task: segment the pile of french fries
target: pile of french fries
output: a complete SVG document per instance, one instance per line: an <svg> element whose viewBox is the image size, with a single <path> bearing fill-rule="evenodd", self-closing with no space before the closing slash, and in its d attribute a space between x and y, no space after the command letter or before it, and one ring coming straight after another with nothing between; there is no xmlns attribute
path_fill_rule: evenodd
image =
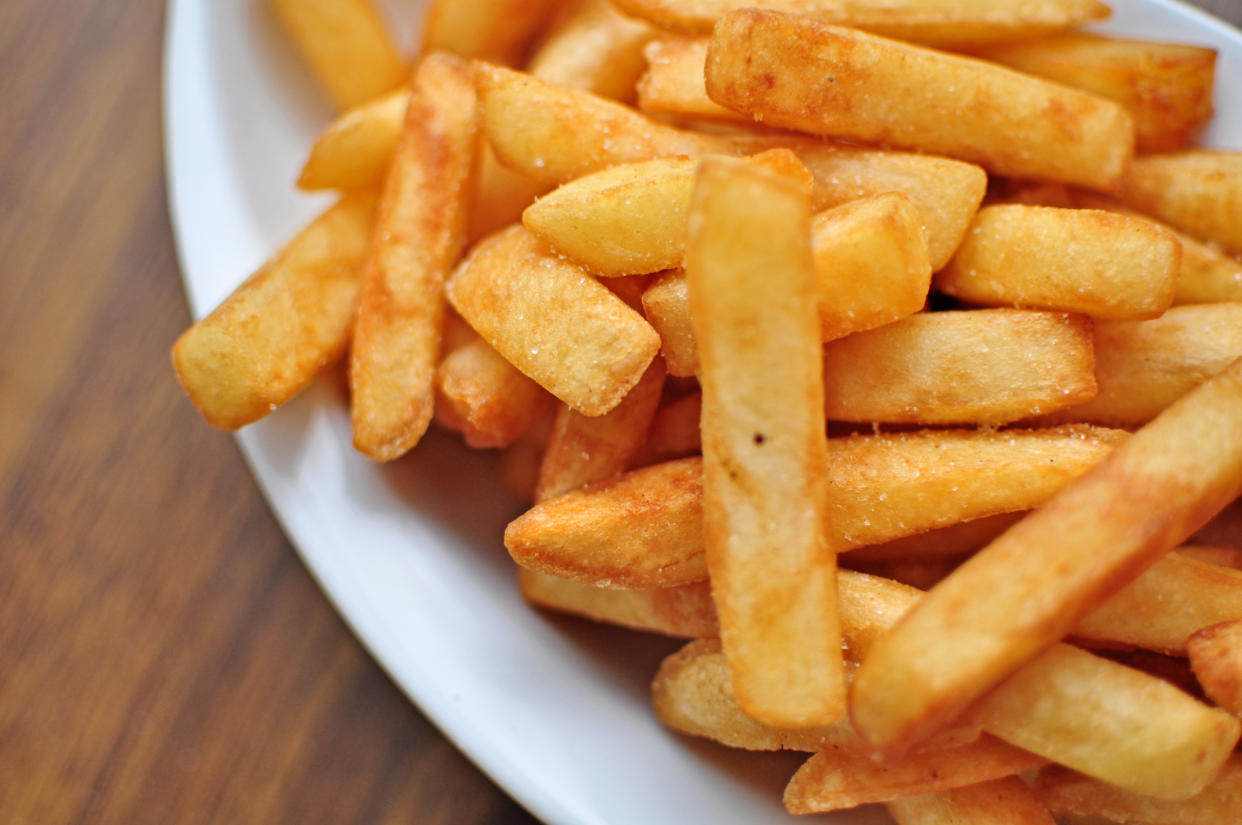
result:
<svg viewBox="0 0 1242 825"><path fill-rule="evenodd" d="M313 144L297 185L341 197L173 346L177 377L208 423L234 430L272 412L345 356L355 447L378 462L406 455L434 422L478 448L499 449L506 481L533 505L504 532L524 596L535 605L693 641L665 661L653 683L654 711L671 729L743 749L808 751L783 800L795 814L882 803L901 825L1047 823L1058 817L1156 825L1242 822L1242 518L1242 367L1242 152L1196 150L1191 141L1211 116L1215 52L1198 46L1107 38L1079 28L1110 13L1098 0L432 0L412 70L369 0L272 0L286 30L341 113Z"/></svg>

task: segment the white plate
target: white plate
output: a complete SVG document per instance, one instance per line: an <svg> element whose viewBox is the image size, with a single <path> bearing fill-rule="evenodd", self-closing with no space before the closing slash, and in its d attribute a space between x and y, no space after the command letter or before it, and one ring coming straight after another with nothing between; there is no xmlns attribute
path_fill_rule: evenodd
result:
<svg viewBox="0 0 1242 825"><path fill-rule="evenodd" d="M238 438L259 484L293 544L347 622L400 687L475 763L532 813L551 825L637 825L675 820L722 824L791 821L779 804L782 786L799 761L797 756L744 754L670 735L655 722L648 708L647 684L660 657L677 644L532 612L518 597L501 539L504 524L521 509L496 484L492 457L467 451L445 436L430 436L405 460L379 467L354 452L340 394L323 382L271 417L246 429ZM165 138L171 209L186 290L196 318L212 307L327 201L298 194L292 185L311 139L331 116L262 4L253 0L178 0L170 4L165 52ZM1216 120L1204 141L1221 147L1242 148L1242 35L1199 12L1166 0L1120 0L1108 31L1210 45L1219 50ZM397 29L412 37L415 1L385 3ZM831 820L856 825L888 821L881 812L863 809Z"/></svg>

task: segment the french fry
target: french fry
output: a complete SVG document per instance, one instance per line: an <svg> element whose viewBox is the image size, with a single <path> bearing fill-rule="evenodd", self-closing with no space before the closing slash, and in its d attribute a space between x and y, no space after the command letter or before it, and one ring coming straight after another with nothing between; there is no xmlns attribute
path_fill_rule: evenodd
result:
<svg viewBox="0 0 1242 825"><path fill-rule="evenodd" d="M1242 619L1234 619L1229 621L1201 628L1190 637L1187 647L1190 664L1194 674L1207 696L1223 708L1242 717Z"/></svg>
<svg viewBox="0 0 1242 825"><path fill-rule="evenodd" d="M271 6L323 89L340 108L345 109L365 103L402 85L406 78L406 68L385 21L370 0L268 0Z"/></svg>
<svg viewBox="0 0 1242 825"><path fill-rule="evenodd" d="M527 601L537 606L598 621L673 637L696 639L717 636L719 629L708 583L700 582L677 587L636 590L600 588L518 567L519 588Z"/></svg>
<svg viewBox="0 0 1242 825"><path fill-rule="evenodd" d="M554 0L432 0L425 17L422 42L423 51L444 50L464 57L514 65L520 61L554 5Z"/></svg>
<svg viewBox="0 0 1242 825"><path fill-rule="evenodd" d="M629 469L645 438L659 401L666 374L662 359L653 360L640 380L617 406L603 416L587 417L566 406L559 407L541 467L540 477L535 496L536 502L557 496L586 484L608 478Z"/></svg>
<svg viewBox="0 0 1242 825"><path fill-rule="evenodd" d="M1020 3L989 0L953 0L949 3L930 0L896 0L880 3L861 3L848 0L664 0L616 0L618 6L628 14L649 20L660 27L684 32L709 33L719 18L734 10L753 7L813 16L826 22L865 30L899 39L945 47L1014 40L1036 37L1108 16L1109 8L1096 0L1040 0Z"/></svg>
<svg viewBox="0 0 1242 825"><path fill-rule="evenodd" d="M1100 461L1126 436L1119 432L1084 427L1045 431L967 432L942 431L830 439L825 477L832 494L829 504L831 531L828 543L842 552L980 517L1034 508ZM708 578L703 552L702 463L697 457L647 467L544 502L513 521L505 531L505 544L518 564L587 583L637 588L679 585Z"/></svg>
<svg viewBox="0 0 1242 825"><path fill-rule="evenodd" d="M646 68L637 85L638 105L643 111L700 119L721 120L740 123L752 123L752 118L718 104L707 96L704 79L704 70L708 41L706 37L698 38L680 38L653 40L644 49Z"/></svg>
<svg viewBox="0 0 1242 825"><path fill-rule="evenodd" d="M514 367L482 339L477 337L473 341L449 353L438 367L435 378L440 394L441 414L449 421L455 421L469 446L479 449L508 447L521 436L550 404L550 399L541 387Z"/></svg>
<svg viewBox="0 0 1242 825"><path fill-rule="evenodd" d="M469 204L463 194L469 192L477 158L478 120L470 66L458 58L435 52L424 58L415 74L404 127L379 203L368 274L362 289L352 343L349 375L354 446L374 460L387 461L404 454L420 440L431 420L435 400L434 381L446 304L442 293L448 273L462 253Z"/></svg>
<svg viewBox="0 0 1242 825"><path fill-rule="evenodd" d="M694 332L701 352L703 472L703 532L715 603L738 702L755 719L789 727L831 723L843 715L845 687L835 606L835 554L827 539L826 431L823 420L820 346L810 234L810 189L739 159L709 158L702 160L691 203L686 256Z"/></svg>
<svg viewBox="0 0 1242 825"><path fill-rule="evenodd" d="M578 0L535 52L526 68L531 74L550 83L577 88L608 98L628 103L634 99L636 85L645 68L644 47L656 33L648 23L621 14L609 0Z"/></svg>
<svg viewBox="0 0 1242 825"><path fill-rule="evenodd" d="M1135 158L1125 174L1120 193L1121 200L1128 206L1158 218L1202 240L1217 244L1232 254L1242 254L1242 223L1235 218L1242 210L1242 152L1196 150Z"/></svg>
<svg viewBox="0 0 1242 825"><path fill-rule="evenodd" d="M1033 788L1037 798L1056 815L1069 814L1103 817L1110 821L1148 825L1222 825L1236 820L1239 800L1242 796L1242 754L1234 754L1210 783L1201 791L1190 797L1176 800L1156 798L1136 790L1122 788L1076 774L1063 768L1052 766L1042 769L1037 777Z"/></svg>
<svg viewBox="0 0 1242 825"><path fill-rule="evenodd" d="M1108 37L1082 32L1067 32L1046 38L991 47L975 52L976 56L1117 101L1128 110L1135 122L1137 147L1140 152L1165 152L1184 148L1211 117L1216 52L1211 48Z"/></svg>
<svg viewBox="0 0 1242 825"><path fill-rule="evenodd" d="M888 802L885 807L898 825L1055 825L1050 813L1035 797L1024 781L1015 776L966 786L938 793L906 797Z"/></svg>
<svg viewBox="0 0 1242 825"><path fill-rule="evenodd" d="M569 406L588 416L602 415L617 405L639 380L659 348L659 336L641 316L576 265L549 252L524 228L516 225L481 242L460 265L448 283L448 298L460 314L507 360Z"/></svg>
<svg viewBox="0 0 1242 825"><path fill-rule="evenodd" d="M1236 496L1242 484L1242 363L1241 359L1172 406L1088 472L955 571L928 594L902 622L872 648L853 685L850 714L862 733L880 748L894 752L918 742L1072 629L1083 617L1197 529ZM1191 794L1195 787L1172 780L1149 791L1157 795Z"/></svg>
<svg viewBox="0 0 1242 825"><path fill-rule="evenodd" d="M681 155L696 156L707 153L735 153L729 141L719 137L685 131L654 122L634 110L588 92L552 85L525 74L489 64L478 64L477 82L485 131L502 163L548 184L562 183L587 173L620 163Z"/></svg>
<svg viewBox="0 0 1242 825"><path fill-rule="evenodd" d="M468 237L472 244L518 221L523 211L540 195L549 190L549 185L520 171L508 168L500 162L489 142L484 141L480 153L479 171L472 201L474 208L469 216Z"/></svg>
<svg viewBox="0 0 1242 825"><path fill-rule="evenodd" d="M901 561L928 561L940 559L959 559L983 548L1025 516L1025 512L1020 511L983 517L876 544L854 549L849 556L849 563L853 565Z"/></svg>
<svg viewBox="0 0 1242 825"><path fill-rule="evenodd" d="M715 27L706 62L706 87L710 98L725 106L754 115L764 123L824 135L938 153L978 163L998 174L1065 182L1108 191L1116 188L1134 149L1133 120L1119 104L975 59L950 55L830 25L818 19L748 9L729 13Z"/></svg>
<svg viewBox="0 0 1242 825"><path fill-rule="evenodd" d="M918 313L881 328L861 332L828 344L824 350L825 406L829 419L844 421L937 424L969 423L1004 424L1041 412L1052 412L1090 399L1096 394L1090 320L1083 316L1010 309Z"/></svg>
<svg viewBox="0 0 1242 825"><path fill-rule="evenodd" d="M1004 204L981 208L953 259L936 277L936 289L968 302L990 306L1013 306L1085 313L1097 319L1136 320L1156 318L1172 305L1182 250L1175 236L1152 223L1107 211Z"/></svg>
<svg viewBox="0 0 1242 825"><path fill-rule="evenodd" d="M679 269L664 273L642 294L643 313L661 338L661 350L670 375L681 377L690 377L697 374L699 367L699 356L689 309L689 290L684 272Z"/></svg>
<svg viewBox="0 0 1242 825"><path fill-rule="evenodd" d="M1242 551L1235 547L1202 545L1185 545L1176 551L1182 555L1205 563L1242 571Z"/></svg>
<svg viewBox="0 0 1242 825"><path fill-rule="evenodd" d="M923 590L928 590L945 578L960 564L961 559L939 558L869 562L864 559L858 559L847 557L843 560L843 565L853 570L885 578Z"/></svg>
<svg viewBox="0 0 1242 825"><path fill-rule="evenodd" d="M1195 541L1201 544L1218 544L1231 546L1242 552L1242 498L1238 498L1211 520L1195 536Z"/></svg>
<svg viewBox="0 0 1242 825"><path fill-rule="evenodd" d="M349 189L381 183L398 143L410 94L409 88L400 88L346 110L321 133L313 145L297 182L298 187L307 191L327 189Z"/></svg>
<svg viewBox="0 0 1242 825"><path fill-rule="evenodd" d="M183 333L172 348L172 362L179 382L206 421L217 428L234 430L263 417L300 392L344 353L354 317L371 228L376 195L368 190L349 194L311 223L240 286L214 310Z"/></svg>
<svg viewBox="0 0 1242 825"><path fill-rule="evenodd" d="M528 505L533 504L534 493L538 480L542 458L551 429L554 416L553 405L544 407L530 427L509 446L501 451L499 463L500 478L506 490L516 499Z"/></svg>
<svg viewBox="0 0 1242 825"><path fill-rule="evenodd" d="M1087 421L1114 426L1137 427L1150 420L1196 386L1222 370L1242 354L1242 302L1175 307L1159 318L1145 321L1097 322L1093 334L1097 394L1092 399L1053 416L1052 421Z"/></svg>
<svg viewBox="0 0 1242 825"><path fill-rule="evenodd" d="M645 466L697 454L701 448L700 434L701 396L700 392L693 392L673 400L661 403L652 420L645 443L635 461L635 466Z"/></svg>

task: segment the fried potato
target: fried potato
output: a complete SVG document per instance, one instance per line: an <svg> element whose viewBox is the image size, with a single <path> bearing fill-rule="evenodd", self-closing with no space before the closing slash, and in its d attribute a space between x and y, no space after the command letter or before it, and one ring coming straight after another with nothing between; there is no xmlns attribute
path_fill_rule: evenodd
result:
<svg viewBox="0 0 1242 825"><path fill-rule="evenodd" d="M1025 515L1024 511L1010 513L1001 513L974 519L873 545L868 545L851 551L848 561L851 566L870 563L959 559L978 551L995 539Z"/></svg>
<svg viewBox="0 0 1242 825"><path fill-rule="evenodd" d="M480 151L480 163L472 202L474 206L469 216L468 231L469 243L473 244L494 233L518 221L523 211L539 196L548 191L550 185L520 171L508 168L500 162L489 142L484 141Z"/></svg>
<svg viewBox="0 0 1242 825"><path fill-rule="evenodd" d="M634 100L636 85L646 66L643 49L656 33L649 24L621 14L609 0L581 0L568 6L569 10L534 53L526 70L546 82L580 89L625 103Z"/></svg>
<svg viewBox="0 0 1242 825"><path fill-rule="evenodd" d="M1035 797L1024 781L1015 776L961 787L937 793L906 797L886 803L886 808L898 825L1055 825L1050 813Z"/></svg>
<svg viewBox="0 0 1242 825"><path fill-rule="evenodd" d="M521 60L533 39L555 5L554 0L431 0L425 17L422 42L423 51L443 50L465 57L515 65Z"/></svg>
<svg viewBox="0 0 1242 825"><path fill-rule="evenodd" d="M942 431L830 439L825 474L829 490L830 545L844 551L981 517L1034 508L1100 461L1126 434L1088 427L1044 431L968 432ZM707 578L702 529L702 463L695 457L644 468L542 503L512 522L505 532L505 544L518 564L587 583L638 588L677 585Z"/></svg>
<svg viewBox="0 0 1242 825"><path fill-rule="evenodd" d="M311 223L218 306L182 334L172 348L171 357L179 382L206 421L217 428L234 430L263 417L300 392L344 353L354 318L371 229L376 194L368 190L349 194Z"/></svg>
<svg viewBox="0 0 1242 825"><path fill-rule="evenodd" d="M405 453L420 440L429 425L435 402L435 370L440 356L441 334L445 315L444 282L464 248L469 193L476 164L479 129L470 65L451 55L436 52L424 58L414 76L404 127L380 198L367 276L362 289L352 342L349 377L354 446L373 460L389 461Z"/></svg>
<svg viewBox="0 0 1242 825"><path fill-rule="evenodd" d="M661 338L661 353L665 359L670 376L691 377L697 374L699 367L699 354L691 321L689 305L689 290L683 270L677 269L662 274L642 295L643 313Z"/></svg>
<svg viewBox="0 0 1242 825"><path fill-rule="evenodd" d="M942 53L829 25L818 19L752 10L735 11L722 18L714 30L706 64L706 86L709 96L726 107L751 114L765 123L812 133L943 154L978 163L998 174L1066 182L1109 191L1117 186L1134 149L1133 120L1119 104L981 61Z"/></svg>
<svg viewBox="0 0 1242 825"><path fill-rule="evenodd" d="M1096 393L1090 322L1085 316L1011 309L918 313L884 327L854 334L824 347L825 406L829 419L842 421L947 424L961 423L1004 424L1038 413L1059 410L1092 398Z"/></svg>
<svg viewBox="0 0 1242 825"><path fill-rule="evenodd" d="M1192 670L1207 696L1223 708L1237 715L1242 715L1242 618L1228 621L1199 629L1189 639L1187 650Z"/></svg>
<svg viewBox="0 0 1242 825"><path fill-rule="evenodd" d="M1218 373L1242 355L1242 302L1175 307L1159 318L1146 321L1096 322L1093 334L1097 394L1090 400L1053 416L1052 421L1086 421L1114 426L1137 427L1150 420L1203 381Z"/></svg>
<svg viewBox="0 0 1242 825"><path fill-rule="evenodd" d="M518 583L523 596L533 605L594 620L673 637L698 638L718 635L719 630L708 584L701 582L676 587L635 590L600 588L518 567Z"/></svg>
<svg viewBox="0 0 1242 825"><path fill-rule="evenodd" d="M640 380L617 406L603 416L587 417L566 406L559 407L541 467L540 477L535 496L536 502L557 496L586 484L611 477L629 469L645 438L660 398L666 374L662 359L655 358Z"/></svg>
<svg viewBox="0 0 1242 825"><path fill-rule="evenodd" d="M481 63L477 68L477 82L485 131L500 160L506 165L547 183L563 183L581 175L621 163L670 156L696 156L711 152L735 154L729 141L719 137L686 131L656 123L628 107L587 92L549 84L525 74Z"/></svg>
<svg viewBox="0 0 1242 825"><path fill-rule="evenodd" d="M349 189L381 183L398 143L410 94L409 88L400 88L346 110L321 133L313 145L297 182L298 187L307 191L326 189Z"/></svg>
<svg viewBox="0 0 1242 825"><path fill-rule="evenodd" d="M469 446L479 449L507 447L519 438L550 405L550 399L542 388L507 361L481 338L476 337L474 341L456 349L445 357L437 369L435 379L439 391L437 412L445 421L454 422Z"/></svg>
<svg viewBox="0 0 1242 825"><path fill-rule="evenodd" d="M460 265L448 283L448 298L464 319L507 360L573 409L590 416L602 415L616 406L639 380L659 349L659 336L641 316L576 265L551 253L521 226L514 226L481 242Z"/></svg>
<svg viewBox="0 0 1242 825"><path fill-rule="evenodd" d="M323 89L338 106L345 109L367 102L402 85L406 78L406 68L385 21L370 0L268 0L271 6Z"/></svg>
<svg viewBox="0 0 1242 825"><path fill-rule="evenodd" d="M981 208L952 261L936 276L936 289L968 302L990 306L1011 306L1085 313L1095 318L1133 320L1156 318L1172 305L1182 250L1175 236L1152 223L1107 211L1004 204Z"/></svg>
<svg viewBox="0 0 1242 825"><path fill-rule="evenodd" d="M897 751L921 740L1072 629L1083 617L1197 529L1236 496L1242 484L1242 363L1241 359L1172 406L1087 473L964 564L931 591L902 622L874 646L859 671L851 696L851 715L861 732L882 749ZM1168 782L1149 789L1155 795L1189 794L1197 789L1172 777L1198 776L1192 767L1167 767Z"/></svg>
<svg viewBox="0 0 1242 825"><path fill-rule="evenodd" d="M1134 119L1139 152L1171 151L1184 148L1211 117L1216 54L1214 49L1187 45L1115 38L1081 32L1068 32L1037 40L1000 45L975 52L976 56L1117 101L1124 106Z"/></svg>
<svg viewBox="0 0 1242 825"><path fill-rule="evenodd" d="M1229 568L1235 570L1242 570L1242 551L1235 547L1199 545L1185 545L1176 551L1182 555L1205 563Z"/></svg>
<svg viewBox="0 0 1242 825"><path fill-rule="evenodd" d="M700 119L720 120L742 123L752 123L753 118L720 105L709 98L705 89L704 71L708 42L708 38L688 38L657 39L647 44L644 50L646 66L637 84L638 106L644 111Z"/></svg>
<svg viewBox="0 0 1242 825"><path fill-rule="evenodd" d="M542 410L532 424L516 441L501 451L499 463L500 478L505 489L516 499L529 505L533 503L534 493L538 480L542 458L551 429L555 412L553 406L549 405Z"/></svg>
<svg viewBox="0 0 1242 825"><path fill-rule="evenodd" d="M945 47L1014 40L1038 36L1109 16L1109 8L1097 0L1037 0L1033 2L998 2L991 0L896 0L880 3L854 2L850 0L616 0L617 5L628 14L648 20L664 28L685 32L708 33L719 18L734 10L752 7L812 16L829 23L861 29L904 40Z"/></svg>
<svg viewBox="0 0 1242 825"><path fill-rule="evenodd" d="M701 393L692 392L674 399L662 401L655 413L644 444L634 462L634 466L641 467L693 455L701 450L699 422L701 414Z"/></svg>
<svg viewBox="0 0 1242 825"><path fill-rule="evenodd" d="M1235 547L1242 553L1242 498L1239 498L1208 522L1195 536L1195 541L1201 544L1219 544Z"/></svg>
<svg viewBox="0 0 1242 825"><path fill-rule="evenodd" d="M1158 218L1202 240L1217 244L1235 255L1242 254L1242 222L1235 217L1242 212L1242 152L1196 150L1135 158L1125 174L1120 193L1121 200L1128 206Z"/></svg>
<svg viewBox="0 0 1242 825"><path fill-rule="evenodd" d="M1155 798L1138 790L1126 789L1085 777L1059 767L1051 766L1040 771L1033 788L1037 798L1056 815L1069 814L1103 817L1111 821L1149 825L1223 825L1236 820L1239 800L1242 796L1242 754L1234 754L1215 777L1204 789L1190 797L1181 799L1167 799Z"/></svg>
<svg viewBox="0 0 1242 825"><path fill-rule="evenodd" d="M827 451L823 411L820 346L810 234L810 189L739 159L707 157L700 166L690 207L685 262L695 336L701 355L704 544L723 641L740 706L758 720L789 727L831 723L844 714L845 687L835 607L835 555L828 541L826 465Z"/></svg>

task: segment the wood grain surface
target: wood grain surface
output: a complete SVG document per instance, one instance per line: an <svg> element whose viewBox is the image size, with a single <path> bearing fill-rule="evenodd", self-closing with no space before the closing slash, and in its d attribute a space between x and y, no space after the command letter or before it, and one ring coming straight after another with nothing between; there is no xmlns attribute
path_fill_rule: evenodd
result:
<svg viewBox="0 0 1242 825"><path fill-rule="evenodd" d="M398 692L344 627L280 533L230 438L205 426L176 387L167 349L189 320L172 246L163 179L159 93L164 5L152 0L3 0L0 11L0 422L0 824L91 823L525 823L534 821L473 768ZM1217 0L1199 5L1242 23L1242 2Z"/></svg>

